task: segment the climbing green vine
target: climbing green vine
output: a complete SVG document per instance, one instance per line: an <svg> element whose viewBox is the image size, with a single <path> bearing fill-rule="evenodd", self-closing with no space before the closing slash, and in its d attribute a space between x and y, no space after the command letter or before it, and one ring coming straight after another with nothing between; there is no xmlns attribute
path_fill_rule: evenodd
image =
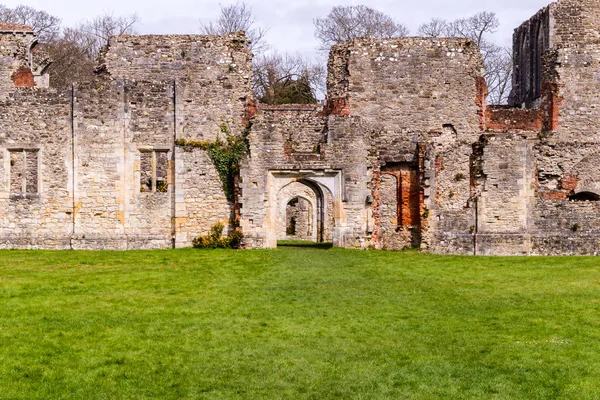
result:
<svg viewBox="0 0 600 400"><path fill-rule="evenodd" d="M219 134L214 142L206 140L200 141L181 139L176 140L174 144L187 148L201 148L207 152L218 173L222 183L222 186L228 200L233 202L234 196L235 177L239 174L239 165L244 156L248 153L247 133L249 127L245 130L243 135L233 135L230 130L227 123L220 124L220 132L224 134L225 138L223 140Z"/></svg>

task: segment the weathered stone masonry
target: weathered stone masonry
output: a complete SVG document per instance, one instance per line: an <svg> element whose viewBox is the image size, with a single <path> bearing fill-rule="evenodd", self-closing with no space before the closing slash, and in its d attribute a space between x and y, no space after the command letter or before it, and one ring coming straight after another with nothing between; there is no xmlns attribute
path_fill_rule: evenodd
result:
<svg viewBox="0 0 600 400"><path fill-rule="evenodd" d="M0 94L0 248L113 248L118 249L188 247L194 237L208 231L215 222L229 222L233 206L227 201L215 168L204 151L178 148L174 143L178 138L215 139L222 124L227 124L233 134L240 134L245 124L244 115L249 94L250 58L244 35L230 35L225 37L187 36L124 36L113 39L100 70L104 72L96 81L78 85L64 94L41 88L12 88ZM37 190L20 190L17 183L23 170L16 160L24 155L28 162L37 156ZM13 68L31 68L25 57L11 64ZM24 55L29 44L17 42L15 46L25 46ZM7 38L20 38L20 32Z"/></svg>
<svg viewBox="0 0 600 400"><path fill-rule="evenodd" d="M104 55L97 80L76 86L66 94L45 89L44 69L29 56L36 40L25 27L5 26L0 33L3 51L0 63L0 246L10 248L160 248L189 246L196 235L206 233L215 222L230 223L236 216L244 233L245 248L276 247L278 239L297 238L333 241L334 246L391 249L415 247L441 254L519 255L552 254L596 254L600 244L600 193L598 139L600 128L600 0L561 0L551 4L514 31L515 78L509 106L488 106L479 50L467 40L411 38L384 40L359 39L331 48L326 105L256 106L250 94L250 55L243 34L220 37L194 36L127 36L114 38ZM247 135L249 154L242 164L233 202L228 202L217 173L204 149L175 146L176 139L216 140L224 123L234 135ZM292 217L299 233L289 234Z"/></svg>

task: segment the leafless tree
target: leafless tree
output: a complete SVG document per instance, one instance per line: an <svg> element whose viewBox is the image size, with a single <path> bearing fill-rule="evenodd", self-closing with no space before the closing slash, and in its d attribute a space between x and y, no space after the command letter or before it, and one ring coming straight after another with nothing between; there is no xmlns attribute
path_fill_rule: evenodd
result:
<svg viewBox="0 0 600 400"><path fill-rule="evenodd" d="M265 41L266 29L257 26L257 19L252 9L252 7L243 2L239 2L226 6L220 5L220 15L216 20L204 23L201 23L200 29L201 33L209 35L222 35L239 31L245 31L250 42L249 49L256 54L263 54L269 47Z"/></svg>
<svg viewBox="0 0 600 400"><path fill-rule="evenodd" d="M9 8L0 4L0 22L19 24L22 24L30 26L41 42L48 42L57 38L59 34L61 21L60 18L54 16L44 11L37 10L31 7L23 5L20 5L14 8Z"/></svg>
<svg viewBox="0 0 600 400"><path fill-rule="evenodd" d="M418 29L418 35L426 37L442 37L447 35L448 30L448 22L445 20L434 18L427 23L421 25Z"/></svg>
<svg viewBox="0 0 600 400"><path fill-rule="evenodd" d="M34 64L36 60L51 61L49 68L51 86L60 89L70 87L73 82L82 82L92 79L94 67L102 48L107 45L110 36L135 33L135 25L139 20L136 15L122 16L117 16L107 13L88 21L84 21L73 27L68 27L61 29L60 19L45 12L23 5L12 8L0 5L0 22L23 24L30 26L38 37L40 44L34 50Z"/></svg>
<svg viewBox="0 0 600 400"><path fill-rule="evenodd" d="M312 64L300 55L281 54L275 52L265 55L260 55L255 60L253 70L253 89L256 97L264 103L271 104L280 104L288 102L296 102L307 103L316 102L316 94L324 88L319 87L324 82L325 70L320 64Z"/></svg>
<svg viewBox="0 0 600 400"><path fill-rule="evenodd" d="M367 6L361 5L354 6L335 6L326 17L314 19L315 32L315 36L321 43L321 50L328 51L331 46L337 43L341 43L354 38L363 38L375 37L388 38L406 36L409 32L407 28L393 19L392 17Z"/></svg>
<svg viewBox="0 0 600 400"><path fill-rule="evenodd" d="M492 57L488 57L486 64L486 71L485 76L489 91L488 100L490 104L507 104L512 87L513 62L511 49L507 48L501 48L501 52Z"/></svg>
<svg viewBox="0 0 600 400"><path fill-rule="evenodd" d="M74 82L86 82L91 80L94 76L95 59L90 57L84 47L81 46L80 39L75 37L78 32L67 28L59 39L50 43L41 45L44 50L52 61L49 71L50 75L50 86L60 90L70 88Z"/></svg>
<svg viewBox="0 0 600 400"><path fill-rule="evenodd" d="M480 46L489 40L488 36L496 32L496 30L499 26L499 22L495 14L490 12L482 12L467 18L462 18L448 23L448 35L452 37L464 37L470 39Z"/></svg>
<svg viewBox="0 0 600 400"><path fill-rule="evenodd" d="M429 22L420 26L418 31L420 35L428 37L458 37L467 38L479 46L483 58L485 69L484 77L489 89L488 103L493 104L505 104L510 93L512 78L512 58L510 49L499 46L491 41L490 36L494 34L499 26L499 22L495 14L490 12L481 12L471 17L458 19L454 21L448 21L437 19L433 19Z"/></svg>
<svg viewBox="0 0 600 400"><path fill-rule="evenodd" d="M61 89L69 87L74 82L84 82L92 79L99 54L108 43L111 36L136 33L135 28L138 19L137 15L121 16L115 16L111 14L104 14L89 21L85 21L74 27L64 29L59 37L46 45L46 50L53 62L49 70L51 86Z"/></svg>
<svg viewBox="0 0 600 400"><path fill-rule="evenodd" d="M82 50L91 58L96 58L99 54L102 48L106 46L112 36L137 33L135 26L139 21L139 17L135 14L124 16L116 16L111 13L106 13L89 21L85 21L73 28L65 29L65 36L70 40L75 41Z"/></svg>
<svg viewBox="0 0 600 400"><path fill-rule="evenodd" d="M245 31L250 43L249 48L255 55L253 62L253 89L255 97L265 103L272 104L279 104L293 102L300 102L307 103L316 101L315 96L321 89L319 85L324 81L325 72L323 67L319 65L313 65L300 55L282 54L275 52L268 52L270 46L265 42L266 29L258 26L258 20L251 7L242 1L226 6L220 5L220 15L216 20L202 23L200 27L201 33L211 35L222 35L239 31Z"/></svg>

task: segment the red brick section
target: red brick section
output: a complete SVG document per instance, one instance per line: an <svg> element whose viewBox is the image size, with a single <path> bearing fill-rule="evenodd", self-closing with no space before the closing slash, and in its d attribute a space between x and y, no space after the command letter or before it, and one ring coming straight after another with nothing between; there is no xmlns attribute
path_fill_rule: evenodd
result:
<svg viewBox="0 0 600 400"><path fill-rule="evenodd" d="M441 172L445 170L443 155L437 154L435 160L435 168L436 172Z"/></svg>
<svg viewBox="0 0 600 400"><path fill-rule="evenodd" d="M421 242L422 235L429 227L429 217L421 217L426 214L426 209L424 205L424 177L418 167L403 165L397 165L393 166L386 166L381 170L373 171L372 190L374 201L372 205L373 212L374 230L372 236L373 242L377 248L382 248L384 244L383 239L381 221L381 213L382 197L381 195L382 175L390 175L395 177L397 184L396 188L397 228L406 228L401 231L409 235L405 238L409 240L414 244L418 246Z"/></svg>
<svg viewBox="0 0 600 400"><path fill-rule="evenodd" d="M417 146L418 165L417 170L419 195L418 193L420 228L421 239L429 229L430 222L429 211L425 205L425 169L425 165L427 157L427 144L423 143L419 143Z"/></svg>
<svg viewBox="0 0 600 400"><path fill-rule="evenodd" d="M577 176L569 174L565 174L561 180L561 188L564 190L568 191L569 193L577 188L577 187L579 180Z"/></svg>
<svg viewBox="0 0 600 400"><path fill-rule="evenodd" d="M505 106L487 106L488 87L483 77L477 77L476 85L477 89L476 103L478 108L478 113L480 124L480 130L485 131L505 132L513 130L530 131L540 132L543 128L544 114L541 110L529 110Z"/></svg>
<svg viewBox="0 0 600 400"><path fill-rule="evenodd" d="M541 191L540 194L543 199L552 200L565 200L576 188L580 179L575 175L565 174L560 181L560 189L556 190L548 191Z"/></svg>
<svg viewBox="0 0 600 400"><path fill-rule="evenodd" d="M381 173L396 177L398 183L397 188L397 205L398 226L410 227L420 225L421 203L420 198L420 188L417 170L406 167L393 167L391 168L385 168Z"/></svg>
<svg viewBox="0 0 600 400"><path fill-rule="evenodd" d="M480 123L480 130L486 130L486 113L487 103L488 89L486 81L483 77L479 76L476 80L477 93L476 100L476 104L478 108L478 112Z"/></svg>
<svg viewBox="0 0 600 400"><path fill-rule="evenodd" d="M277 105L263 104L259 104L258 110L263 111L316 111L321 106L317 104L285 104Z"/></svg>
<svg viewBox="0 0 600 400"><path fill-rule="evenodd" d="M381 222L381 172L379 168L374 168L373 175L371 183L372 189L371 189L373 196L373 201L372 205L373 225L372 240L376 248L381 249L383 245L382 241Z"/></svg>
<svg viewBox="0 0 600 400"><path fill-rule="evenodd" d="M32 32L32 28L26 25L20 24L19 24L0 23L0 32Z"/></svg>
<svg viewBox="0 0 600 400"><path fill-rule="evenodd" d="M401 220L400 225L408 227L411 226L419 226L420 224L421 214L420 189L417 171L415 170L401 170L401 191L401 204L399 204Z"/></svg>
<svg viewBox="0 0 600 400"><path fill-rule="evenodd" d="M563 99L560 95L560 91L561 85L554 82L544 82L542 85L542 107L544 119L544 131L553 131L557 130L560 124L559 122L560 108Z"/></svg>
<svg viewBox="0 0 600 400"><path fill-rule="evenodd" d="M336 116L350 116L350 107L348 98L338 98L336 99L332 99L328 100L327 104L324 110L324 115L329 116L329 115Z"/></svg>
<svg viewBox="0 0 600 400"><path fill-rule="evenodd" d="M243 119L243 124L245 125L251 122L258 112L258 107L257 109L256 101L253 99L249 99L246 101Z"/></svg>
<svg viewBox="0 0 600 400"><path fill-rule="evenodd" d="M11 77L14 83L15 87L35 87L34 77L31 70L27 67L21 65L18 70L13 73Z"/></svg>
<svg viewBox="0 0 600 400"><path fill-rule="evenodd" d="M496 132L505 132L514 130L527 131L533 131L540 132L543 128L543 111L539 109L527 109L515 108L507 106L488 106L486 109L486 129Z"/></svg>

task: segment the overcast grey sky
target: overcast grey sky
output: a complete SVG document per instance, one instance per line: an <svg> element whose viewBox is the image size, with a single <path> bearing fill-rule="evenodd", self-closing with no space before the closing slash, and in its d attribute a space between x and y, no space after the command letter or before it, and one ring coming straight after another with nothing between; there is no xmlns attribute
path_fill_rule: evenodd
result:
<svg viewBox="0 0 600 400"><path fill-rule="evenodd" d="M513 29L548 4L550 0L367 0L301 0L271 1L245 0L251 6L263 26L269 28L267 40L274 48L283 51L299 52L306 55L314 54L317 43L313 35L313 18L325 16L334 5L348 5L365 4L388 14L409 27L412 34L416 34L419 25L434 17L446 19L452 19L469 16L480 11L494 11L502 22L495 39L498 44L510 46ZM46 0L0 0L0 4L10 7L22 4L45 10L63 19L64 24L71 25L82 19L91 18L105 12L114 12L115 15L137 13L142 22L138 27L140 33L198 33L200 21L209 21L219 14L219 4L230 4L229 0L102 0L98 1L74 0L62 0L50 2Z"/></svg>

